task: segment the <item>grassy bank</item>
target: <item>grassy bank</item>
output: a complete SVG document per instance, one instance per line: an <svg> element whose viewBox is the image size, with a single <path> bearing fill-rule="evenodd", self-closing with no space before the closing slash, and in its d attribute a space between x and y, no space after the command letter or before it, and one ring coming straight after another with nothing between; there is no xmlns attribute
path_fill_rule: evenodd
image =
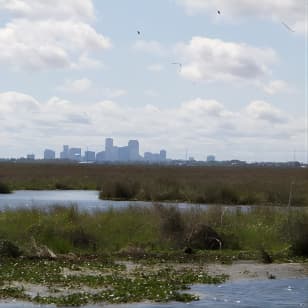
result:
<svg viewBox="0 0 308 308"><path fill-rule="evenodd" d="M103 165L27 164L12 164L6 163L0 165L0 180L14 189L92 189L101 191L101 198L108 199L163 201L183 201L195 203L238 204L259 204L284 205L288 204L290 188L291 183L294 182L292 204L296 206L308 206L308 170L299 168L266 168L244 167L192 167L158 166L119 166Z"/></svg>
<svg viewBox="0 0 308 308"><path fill-rule="evenodd" d="M212 244L203 242L209 231L204 226L208 227L213 231L209 236L219 238L222 243L222 251L231 250L239 252L244 251L258 251L262 248L273 253L294 253L300 255L308 255L307 247L308 229L308 214L305 210L288 212L275 210L270 208L258 208L248 213L223 211L221 207L214 207L206 212L195 208L187 211L180 211L174 207L165 207L158 204L148 208L138 208L132 207L122 210L115 210L111 209L105 212L88 213L79 211L74 207L68 208L56 207L48 211L33 209L6 210L0 213L0 238L9 240L15 243L25 251L29 250L32 236L39 243L47 246L57 253L66 253L71 252L85 254L112 254L131 253L142 254L165 251L169 252L180 251L189 246L195 250L204 249ZM214 231L218 235L213 235Z"/></svg>

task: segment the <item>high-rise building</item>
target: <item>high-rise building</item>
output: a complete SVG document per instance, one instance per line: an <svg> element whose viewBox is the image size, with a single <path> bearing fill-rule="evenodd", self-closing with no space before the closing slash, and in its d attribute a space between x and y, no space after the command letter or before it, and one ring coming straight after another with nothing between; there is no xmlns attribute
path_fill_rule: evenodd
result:
<svg viewBox="0 0 308 308"><path fill-rule="evenodd" d="M81 161L81 148L70 148L69 151L68 155L70 160L79 161Z"/></svg>
<svg viewBox="0 0 308 308"><path fill-rule="evenodd" d="M44 154L44 160L55 160L56 156L56 155L55 151L54 151L50 149L45 149Z"/></svg>
<svg viewBox="0 0 308 308"><path fill-rule="evenodd" d="M107 152L111 152L113 147L114 147L113 144L113 139L111 138L106 138L105 141L105 151Z"/></svg>
<svg viewBox="0 0 308 308"><path fill-rule="evenodd" d="M96 152L91 151L87 151L89 150L85 151L84 161L87 162L94 162L96 158L95 153Z"/></svg>
<svg viewBox="0 0 308 308"><path fill-rule="evenodd" d="M138 140L129 140L128 145L128 160L131 161L136 161L140 160L139 149L139 144Z"/></svg>
<svg viewBox="0 0 308 308"><path fill-rule="evenodd" d="M114 153L113 139L111 138L106 138L105 141L105 157L106 161L112 161L114 160L113 153L114 155L113 151Z"/></svg>
<svg viewBox="0 0 308 308"><path fill-rule="evenodd" d="M101 152L96 153L96 160L97 162L101 162L106 161L105 155L105 151L101 151Z"/></svg>
<svg viewBox="0 0 308 308"><path fill-rule="evenodd" d="M156 163L165 162L167 154L165 150L161 150L160 153L156 153L146 152L144 154L144 160L151 163Z"/></svg>
<svg viewBox="0 0 308 308"><path fill-rule="evenodd" d="M166 150L161 150L160 153L160 160L162 161L166 161L167 157L167 153Z"/></svg>
<svg viewBox="0 0 308 308"><path fill-rule="evenodd" d="M69 159L69 146L67 145L63 145L63 150L60 154L60 159Z"/></svg>
<svg viewBox="0 0 308 308"><path fill-rule="evenodd" d="M118 150L118 157L119 161L125 162L129 161L129 147L127 146L123 146L125 147L119 147Z"/></svg>

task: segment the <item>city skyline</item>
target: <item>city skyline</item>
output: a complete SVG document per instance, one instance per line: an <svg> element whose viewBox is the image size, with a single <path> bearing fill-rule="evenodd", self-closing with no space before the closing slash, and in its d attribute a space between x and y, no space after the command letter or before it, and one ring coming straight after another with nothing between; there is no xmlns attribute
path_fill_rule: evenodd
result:
<svg viewBox="0 0 308 308"><path fill-rule="evenodd" d="M138 162L142 161L153 162L165 162L167 159L167 152L165 149L161 149L158 153L153 153L148 151L142 156L139 149L139 140L129 140L127 146L120 146L114 145L114 139L109 137L105 139L105 149L98 152L93 151L87 147L83 152L81 147L71 147L68 145L63 145L62 150L58 155L56 151L52 149L45 149L44 152L43 157L35 155L34 153L28 154L23 158L30 160L41 159L48 160L54 160L58 159L65 160L70 160L78 162Z"/></svg>
<svg viewBox="0 0 308 308"><path fill-rule="evenodd" d="M69 142L74 148L81 144L99 152L102 137L114 136L119 144L123 144L132 136L140 141L142 151L158 152L161 144L168 146L168 156L178 160L191 156L200 160L213 153L222 160L233 158L248 161L291 161L295 155L297 160L306 162L307 72L307 25L306 0L271 1L225 0L160 0L144 1L68 0L64 2L59 0L7 0L0 3L0 157L22 157L31 150L40 156L42 145L59 152L60 146Z"/></svg>

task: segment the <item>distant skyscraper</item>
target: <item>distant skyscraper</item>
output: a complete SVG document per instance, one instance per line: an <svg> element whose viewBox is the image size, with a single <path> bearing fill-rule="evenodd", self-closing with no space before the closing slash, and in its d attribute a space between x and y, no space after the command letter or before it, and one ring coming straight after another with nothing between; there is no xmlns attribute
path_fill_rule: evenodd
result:
<svg viewBox="0 0 308 308"><path fill-rule="evenodd" d="M111 138L106 138L105 141L105 151L107 152L111 152L113 147L113 139Z"/></svg>
<svg viewBox="0 0 308 308"><path fill-rule="evenodd" d="M160 160L162 161L166 161L167 157L167 153L166 150L161 150L160 153Z"/></svg>
<svg viewBox="0 0 308 308"><path fill-rule="evenodd" d="M106 138L105 141L105 159L108 161L113 161L114 159L114 152L113 139L111 138Z"/></svg>
<svg viewBox="0 0 308 308"><path fill-rule="evenodd" d="M70 148L69 151L69 159L72 160L77 161L81 161L81 148Z"/></svg>
<svg viewBox="0 0 308 308"><path fill-rule="evenodd" d="M118 160L124 162L126 162L130 160L129 157L129 147L127 146L123 146L125 147L119 147L118 150Z"/></svg>
<svg viewBox="0 0 308 308"><path fill-rule="evenodd" d="M84 161L87 162L94 162L96 158L95 156L95 152L91 151L85 151Z"/></svg>
<svg viewBox="0 0 308 308"><path fill-rule="evenodd" d="M44 152L44 160L54 160L56 156L56 155L55 151L54 151L50 149L46 149Z"/></svg>
<svg viewBox="0 0 308 308"><path fill-rule="evenodd" d="M102 162L106 161L105 155L105 151L100 152L96 153L96 161L98 162Z"/></svg>
<svg viewBox="0 0 308 308"><path fill-rule="evenodd" d="M128 143L128 156L129 154L128 160L131 161L136 161L140 160L139 149L139 144L138 140L130 140Z"/></svg>
<svg viewBox="0 0 308 308"><path fill-rule="evenodd" d="M161 150L160 153L156 153L146 152L144 154L144 160L148 162L153 163L165 162L166 160L167 152L165 150Z"/></svg>
<svg viewBox="0 0 308 308"><path fill-rule="evenodd" d="M60 154L60 159L69 159L69 146L67 145L63 145L63 150Z"/></svg>

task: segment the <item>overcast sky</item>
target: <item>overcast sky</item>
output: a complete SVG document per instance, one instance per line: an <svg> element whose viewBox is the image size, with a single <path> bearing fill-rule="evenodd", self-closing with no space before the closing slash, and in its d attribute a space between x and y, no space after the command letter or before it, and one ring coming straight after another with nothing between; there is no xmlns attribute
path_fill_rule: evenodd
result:
<svg viewBox="0 0 308 308"><path fill-rule="evenodd" d="M134 0L0 0L0 157L20 157L32 152L41 158L45 148L51 148L59 152L63 144L96 150L103 150L105 137L113 137L117 145L125 145L128 139L139 139L141 152L166 149L170 158L185 158L185 153L198 159L205 159L208 154L215 154L218 160L239 159L250 161L286 161L295 159L305 161L305 29L307 20L305 10L308 0Z"/></svg>

